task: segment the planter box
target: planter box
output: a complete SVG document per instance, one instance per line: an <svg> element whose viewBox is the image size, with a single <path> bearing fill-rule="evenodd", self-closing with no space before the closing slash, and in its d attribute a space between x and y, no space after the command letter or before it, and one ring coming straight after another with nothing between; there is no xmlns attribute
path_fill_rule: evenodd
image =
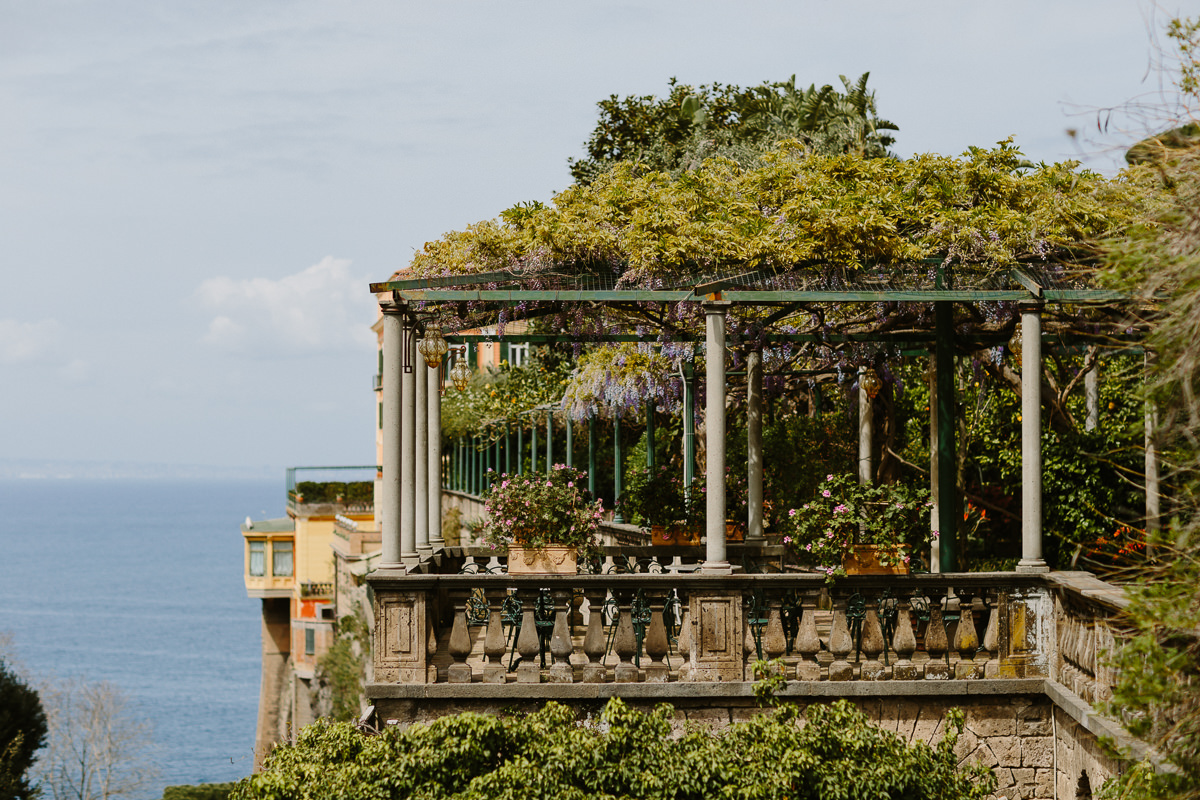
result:
<svg viewBox="0 0 1200 800"><path fill-rule="evenodd" d="M508 547L508 574L559 574L574 575L577 571L577 552L575 547L560 545L548 545L543 549L530 549L514 546Z"/></svg>
<svg viewBox="0 0 1200 800"><path fill-rule="evenodd" d="M843 563L847 575L909 575L909 565L901 560L902 550L898 548L873 545L852 545ZM881 556L885 553L889 554L889 561L897 561L893 564L885 564L881 562Z"/></svg>

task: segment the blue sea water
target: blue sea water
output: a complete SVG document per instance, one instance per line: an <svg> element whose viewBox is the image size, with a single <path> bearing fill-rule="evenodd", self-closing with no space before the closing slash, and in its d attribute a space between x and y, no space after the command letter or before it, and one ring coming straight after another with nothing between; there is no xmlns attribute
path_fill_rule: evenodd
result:
<svg viewBox="0 0 1200 800"><path fill-rule="evenodd" d="M240 523L247 515L257 518L283 516L283 480L0 480L0 633L8 634L20 664L32 679L75 676L108 681L126 691L135 712L152 724L154 754L161 773L145 797L161 798L162 786L235 780L251 773L260 675L260 604L244 593Z"/></svg>

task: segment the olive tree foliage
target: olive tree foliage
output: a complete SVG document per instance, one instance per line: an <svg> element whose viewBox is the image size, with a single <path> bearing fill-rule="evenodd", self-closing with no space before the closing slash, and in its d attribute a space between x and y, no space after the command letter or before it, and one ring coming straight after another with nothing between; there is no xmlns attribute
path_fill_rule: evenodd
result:
<svg viewBox="0 0 1200 800"><path fill-rule="evenodd" d="M639 163L656 170L677 174L698 167L706 157L721 156L750 166L778 141L791 138L802 143L806 151L827 155L851 153L872 157L886 156L894 140L889 132L898 130L896 125L877 116L874 92L867 89L869 73L864 73L856 82L840 75L844 92L829 85L797 88L795 74L787 82L770 82L748 88L717 83L695 87L671 79L667 96L612 96L598 103L599 120L586 144L587 157L570 161L572 176L580 183L590 183L618 162Z"/></svg>
<svg viewBox="0 0 1200 800"><path fill-rule="evenodd" d="M1161 760L1157 772L1151 759L1137 765L1106 789L1108 796L1127 798L1200 798L1200 348L1200 152L1200 142L1173 135L1145 141L1136 150L1159 180L1161 204L1130 236L1114 242L1108 254L1112 282L1141 296L1150 306L1148 401L1157 409L1160 424L1154 432L1163 450L1170 515L1160 537L1152 543L1155 556L1130 591L1133 602L1126 618L1131 636L1112 656L1118 673L1109 712L1123 720L1131 732L1154 745ZM1175 19L1168 27L1168 40L1181 63L1176 83L1193 123L1200 108L1200 19Z"/></svg>
<svg viewBox="0 0 1200 800"><path fill-rule="evenodd" d="M47 747L39 759L38 772L44 796L53 800L112 800L139 797L157 772L148 752L151 741L148 724L136 715L123 691L111 683L90 681L76 677L55 682L43 692L48 712L49 733Z"/></svg>
<svg viewBox="0 0 1200 800"><path fill-rule="evenodd" d="M574 710L552 702L534 714L503 717L465 713L369 737L346 723L319 722L302 731L296 745L276 748L262 772L241 782L231 796L237 800L377 800L413 797L464 800L583 800L611 798L783 798L947 800L985 798L996 784L990 772L976 765L959 770L953 748L963 724L961 712L951 713L944 739L935 745L912 743L870 724L863 713L846 701L809 707L805 721L791 705L717 733L695 729L672 736L673 709L665 705L645 714L613 698L597 719L579 722Z"/></svg>
<svg viewBox="0 0 1200 800"><path fill-rule="evenodd" d="M22 679L4 658L0 656L0 800L21 800L37 797L36 790L29 780L29 772L37 752L44 744L47 732L47 720L38 692Z"/></svg>

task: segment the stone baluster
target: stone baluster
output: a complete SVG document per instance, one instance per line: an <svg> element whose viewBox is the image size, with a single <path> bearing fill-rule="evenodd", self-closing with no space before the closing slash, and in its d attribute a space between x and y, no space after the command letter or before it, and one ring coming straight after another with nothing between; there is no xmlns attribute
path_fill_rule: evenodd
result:
<svg viewBox="0 0 1200 800"><path fill-rule="evenodd" d="M574 679L570 658L573 648L568 622L572 592L569 588L559 588L552 591L554 606L554 624L549 647L554 662L549 671L549 683L572 683Z"/></svg>
<svg viewBox="0 0 1200 800"><path fill-rule="evenodd" d="M535 608L538 596L538 589L523 588L518 590L517 596L521 602L521 626L517 641L517 650L522 657L516 671L517 683L540 683L540 672L539 663L540 647L535 618Z"/></svg>
<svg viewBox="0 0 1200 800"><path fill-rule="evenodd" d="M453 663L448 667L447 678L448 683L470 683L473 677L471 666L466 662L471 650L471 641L466 620L467 602L470 595L470 589L456 587L448 591L453 617L448 646L449 653L453 659Z"/></svg>
<svg viewBox="0 0 1200 800"><path fill-rule="evenodd" d="M614 681L619 682L637 682L639 678L639 669L631 662L637 650L636 639L632 619L632 602L634 589L622 586L613 590L618 606L618 620L614 643L614 648L619 659L618 663L614 670Z"/></svg>
<svg viewBox="0 0 1200 800"><path fill-rule="evenodd" d="M896 625L892 640L892 647L897 655L897 660L892 669L892 677L896 680L915 680L921 678L920 669L911 659L916 650L916 638L912 622L910 607L908 603L902 601L897 604Z"/></svg>
<svg viewBox="0 0 1200 800"><path fill-rule="evenodd" d="M767 624L763 636L763 647L767 660L773 660L782 657L786 651L787 644L786 637L782 622L781 607L781 599L777 597L769 603L770 608ZM772 667L772 673L781 675L786 678L788 674L787 666L781 663L780 667Z"/></svg>
<svg viewBox="0 0 1200 800"><path fill-rule="evenodd" d="M744 615L745 623L744 628L745 634L743 638L744 664L744 676L746 681L752 681L756 679L754 672L754 664L758 658L757 643L755 635L752 603L748 603L745 608L746 613Z"/></svg>
<svg viewBox="0 0 1200 800"><path fill-rule="evenodd" d="M999 623L1001 603L997 594L984 594L985 609L988 613L988 619L983 639L982 646L985 656L983 677L990 679L999 677Z"/></svg>
<svg viewBox="0 0 1200 800"><path fill-rule="evenodd" d="M677 591L681 605L681 619L680 632L677 644L681 665L679 669L679 681L691 681L694 673L694 665L692 656L693 636L690 606L687 596L681 591Z"/></svg>
<svg viewBox="0 0 1200 800"><path fill-rule="evenodd" d="M585 593L589 609L588 626L583 645L583 650L590 662L583 667L582 681L586 683L603 683L606 677L606 669L603 663L606 647L603 624L603 610L608 591L603 588L588 588Z"/></svg>
<svg viewBox="0 0 1200 800"><path fill-rule="evenodd" d="M437 635L433 620L434 614L427 611L426 618L426 657L427 661L426 672L426 678L428 683L437 683L439 678L438 669L434 660L438 647L438 642Z"/></svg>
<svg viewBox="0 0 1200 800"><path fill-rule="evenodd" d="M943 660L949 648L949 644L943 616L943 597L938 593L930 591L929 604L929 621L925 636L925 650L930 659L925 663L924 678L927 680L948 680L951 675L949 664Z"/></svg>
<svg viewBox="0 0 1200 800"><path fill-rule="evenodd" d="M507 596L507 590L502 587L489 587L485 590L489 611L488 621L485 633L484 652L487 661L482 672L482 680L486 683L504 683L506 679L506 669L502 662L506 647L502 621L503 604Z"/></svg>
<svg viewBox="0 0 1200 800"><path fill-rule="evenodd" d="M816 623L816 601L808 595L804 595L800 602L802 609L794 649L802 657L796 668L796 679L804 681L819 681L821 677L821 667L817 659L820 649L820 643Z"/></svg>
<svg viewBox="0 0 1200 800"><path fill-rule="evenodd" d="M865 680L883 680L890 677L880 660L880 656L884 651L886 646L875 603L871 603L867 608L863 622L861 642L861 652L868 659L860 666L860 679Z"/></svg>
<svg viewBox="0 0 1200 800"><path fill-rule="evenodd" d="M669 651L669 644L666 627L664 623L664 598L657 590L649 598L650 610L650 620L644 642L645 651L652 663L645 665L645 678L647 682L669 682L669 668L663 660Z"/></svg>
<svg viewBox="0 0 1200 800"><path fill-rule="evenodd" d="M979 646L979 639L974 621L973 598L963 593L960 598L960 620L957 626L955 635L954 648L958 653L960 659L955 666L954 677L960 680L981 678L983 673L982 665L975 663L975 656Z"/></svg>
<svg viewBox="0 0 1200 800"><path fill-rule="evenodd" d="M848 681L853 679L853 666L849 663L848 658L854 647L847 620L846 603L845 599L835 599L834 603L833 620L830 635L829 649L834 659L829 668L829 681Z"/></svg>

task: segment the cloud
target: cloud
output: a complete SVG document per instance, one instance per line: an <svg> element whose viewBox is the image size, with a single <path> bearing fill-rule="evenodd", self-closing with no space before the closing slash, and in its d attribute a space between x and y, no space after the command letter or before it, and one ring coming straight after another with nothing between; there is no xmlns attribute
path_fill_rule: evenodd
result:
<svg viewBox="0 0 1200 800"><path fill-rule="evenodd" d="M350 260L328 257L300 272L275 280L263 278L241 279L218 277L205 280L196 292L201 305L214 312L202 341L212 346L230 352L301 354L323 353L365 349L371 347L375 335L368 329L373 320L374 299L367 289L368 278L350 275Z"/></svg>
<svg viewBox="0 0 1200 800"><path fill-rule="evenodd" d="M50 352L55 346L60 336L60 325L55 319L47 319L34 323L29 323L6 319L0 319L0 363L11 364L36 360Z"/></svg>

